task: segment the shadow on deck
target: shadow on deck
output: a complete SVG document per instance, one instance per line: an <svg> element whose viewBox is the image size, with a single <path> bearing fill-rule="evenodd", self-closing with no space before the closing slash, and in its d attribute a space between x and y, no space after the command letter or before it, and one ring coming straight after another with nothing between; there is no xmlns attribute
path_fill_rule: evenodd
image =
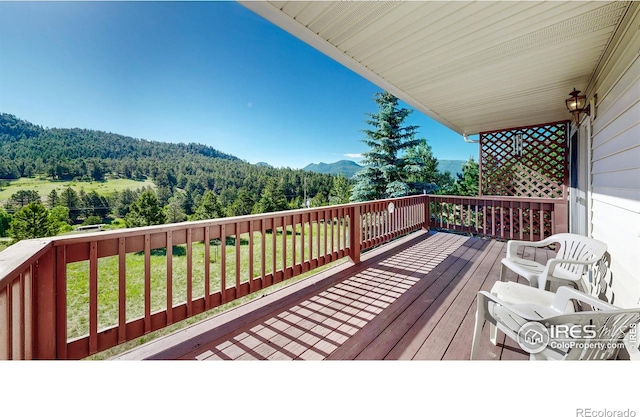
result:
<svg viewBox="0 0 640 417"><path fill-rule="evenodd" d="M478 290L489 290L499 276L500 260L505 256L506 244L495 240L485 240L452 234L421 231L366 253L359 265L345 264L333 268L216 316L151 342L117 357L116 359L282 360L406 359L411 360L442 360L469 359L475 315L475 297ZM528 359L528 355L503 335L497 346L490 345L487 327L480 348L483 359ZM544 263L553 251L537 250L524 255Z"/></svg>

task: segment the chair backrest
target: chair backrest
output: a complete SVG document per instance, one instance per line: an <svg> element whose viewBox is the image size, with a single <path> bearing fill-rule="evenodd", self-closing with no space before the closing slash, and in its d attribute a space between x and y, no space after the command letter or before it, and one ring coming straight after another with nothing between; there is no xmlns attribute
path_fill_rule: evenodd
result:
<svg viewBox="0 0 640 417"><path fill-rule="evenodd" d="M611 257L609 253L605 252L601 259L596 262L593 266L587 268L587 273L583 278L583 285L585 288L585 292L592 296L612 304L614 303L611 285L612 285L612 273L610 268L611 262Z"/></svg>
<svg viewBox="0 0 640 417"><path fill-rule="evenodd" d="M562 259L584 261L595 263L603 257L607 250L607 246L604 242L584 236L571 233L561 233L552 236L560 246L556 248L557 253L556 258ZM583 275L586 269L584 265L568 264L559 264L556 269L561 268L568 274L577 278Z"/></svg>

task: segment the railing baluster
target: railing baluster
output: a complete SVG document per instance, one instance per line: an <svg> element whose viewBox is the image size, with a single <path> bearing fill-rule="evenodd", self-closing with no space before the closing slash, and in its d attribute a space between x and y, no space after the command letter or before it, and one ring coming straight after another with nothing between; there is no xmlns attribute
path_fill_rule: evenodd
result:
<svg viewBox="0 0 640 417"><path fill-rule="evenodd" d="M314 267L317 267L319 264L319 260L321 256L320 241L320 212L316 211L314 214L314 216L316 220L316 258L317 258L314 264Z"/></svg>
<svg viewBox="0 0 640 417"><path fill-rule="evenodd" d="M35 316L34 318L35 308L34 304L35 296L35 286L37 282L38 268L38 264L32 264L28 270L28 272L25 277L23 298L24 300L24 324L25 322L24 338L23 357L28 360L34 359L34 348L35 332L37 329L35 325Z"/></svg>
<svg viewBox="0 0 640 417"><path fill-rule="evenodd" d="M173 247L172 232L168 231L166 234L166 311L167 325L172 324L173 322L173 279Z"/></svg>
<svg viewBox="0 0 640 417"><path fill-rule="evenodd" d="M204 285L205 309L211 309L211 299L210 276L210 227L205 225L204 232Z"/></svg>
<svg viewBox="0 0 640 417"><path fill-rule="evenodd" d="M282 229L281 227L282 233L281 238L282 254L281 252L282 259L282 263L283 279L287 279L287 238L286 240L287 232L287 216L283 215L281 219L282 223Z"/></svg>
<svg viewBox="0 0 640 417"><path fill-rule="evenodd" d="M519 228L519 240L523 240L524 238L524 232L523 213L523 209L522 204L521 202L518 206L518 210Z"/></svg>
<svg viewBox="0 0 640 417"><path fill-rule="evenodd" d="M23 301L21 297L21 290L24 271L11 283L11 308L12 324L11 329L12 337L11 335L12 342L11 347L12 359L23 359L21 346L23 338L21 328L23 325L22 321L23 317L22 318Z"/></svg>
<svg viewBox="0 0 640 417"><path fill-rule="evenodd" d="M272 283L276 283L277 269L277 231L275 218L271 218L272 226L271 231L272 235L271 243L272 247Z"/></svg>
<svg viewBox="0 0 640 417"><path fill-rule="evenodd" d="M261 283L262 283L261 287L263 288L267 285L266 282L266 250L265 246L266 242L266 228L265 219L260 219L261 229Z"/></svg>
<svg viewBox="0 0 640 417"><path fill-rule="evenodd" d="M193 278L192 247L192 229L188 228L186 232L187 234L186 250L187 262L187 301L187 316L193 316Z"/></svg>
<svg viewBox="0 0 640 417"><path fill-rule="evenodd" d="M296 269L297 261L296 257L297 251L296 245L297 243L297 226L296 215L292 215L292 264L293 274L296 275L297 273L297 267Z"/></svg>
<svg viewBox="0 0 640 417"><path fill-rule="evenodd" d="M118 316L118 342L123 344L126 340L126 240L123 236L118 239Z"/></svg>
<svg viewBox="0 0 640 417"><path fill-rule="evenodd" d="M235 279L236 297L239 297L240 286L241 280L240 266L241 262L241 244L240 227L240 223L236 221L235 226Z"/></svg>
<svg viewBox="0 0 640 417"><path fill-rule="evenodd" d="M324 238L324 253L325 259L328 254L327 243L328 243L328 239L327 232L328 234L327 223L327 211L323 209L323 218Z"/></svg>
<svg viewBox="0 0 640 417"><path fill-rule="evenodd" d="M64 245L56 248L56 267L57 271L56 275L56 328L57 332L56 337L56 350L58 359L67 359L67 301L66 297L67 291L67 271L66 254L67 246Z"/></svg>
<svg viewBox="0 0 640 417"><path fill-rule="evenodd" d="M313 228L314 230L313 223L313 217L314 217L312 213L309 213L309 233L308 237L309 255L309 262L310 268L312 267L314 255L313 240L313 234L314 236Z"/></svg>
<svg viewBox="0 0 640 417"><path fill-rule="evenodd" d="M97 241L90 241L90 248L89 273L89 308L90 312L89 327L89 355L95 354L98 350L97 329L98 331L98 280Z"/></svg>
<svg viewBox="0 0 640 417"><path fill-rule="evenodd" d="M249 222L249 280L249 291L250 293L254 291L254 232L254 223L252 219Z"/></svg>
<svg viewBox="0 0 640 417"><path fill-rule="evenodd" d="M144 297L144 327L145 333L149 333L151 330L151 259L150 238L150 234L145 234L144 239L144 280L145 284Z"/></svg>
<svg viewBox="0 0 640 417"><path fill-rule="evenodd" d="M224 223L220 227L220 267L221 269L220 280L221 302L224 303L227 301L226 294L226 231L226 227ZM263 251L264 253L264 246Z"/></svg>
<svg viewBox="0 0 640 417"><path fill-rule="evenodd" d="M301 262L302 268L304 271L305 255L305 214L302 214L301 217Z"/></svg>
<svg viewBox="0 0 640 417"><path fill-rule="evenodd" d="M11 351L12 345L12 331L11 308L11 293L10 289L11 283L3 288L0 289L0 320L0 342L4 340L4 343L0 343L0 360L8 360L12 359Z"/></svg>

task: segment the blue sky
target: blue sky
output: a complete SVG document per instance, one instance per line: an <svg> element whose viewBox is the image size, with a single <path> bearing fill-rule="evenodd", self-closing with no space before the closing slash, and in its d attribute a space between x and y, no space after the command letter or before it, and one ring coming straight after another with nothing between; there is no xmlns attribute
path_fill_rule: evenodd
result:
<svg viewBox="0 0 640 417"><path fill-rule="evenodd" d="M368 148L361 141L367 113L378 110L372 96L381 89L240 5L232 2L104 2L0 2L0 111L46 127L77 127L102 130L139 138L168 142L194 142L203 143L252 163L263 161L275 166L303 168L306 164L351 159ZM427 139L439 159L477 159L478 146L463 143L461 136L415 110L407 122L420 127L418 136Z"/></svg>

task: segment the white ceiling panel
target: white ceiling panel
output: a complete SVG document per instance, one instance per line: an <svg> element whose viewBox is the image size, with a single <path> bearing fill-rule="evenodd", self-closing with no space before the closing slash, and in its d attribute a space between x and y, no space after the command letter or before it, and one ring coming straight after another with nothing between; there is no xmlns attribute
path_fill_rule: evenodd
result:
<svg viewBox="0 0 640 417"><path fill-rule="evenodd" d="M459 133L474 134L483 131L569 119L563 100L573 88L585 91L624 15L639 4L632 2L578 2L490 1L332 2L312 1L270 2L242 2L242 4L435 119Z"/></svg>

